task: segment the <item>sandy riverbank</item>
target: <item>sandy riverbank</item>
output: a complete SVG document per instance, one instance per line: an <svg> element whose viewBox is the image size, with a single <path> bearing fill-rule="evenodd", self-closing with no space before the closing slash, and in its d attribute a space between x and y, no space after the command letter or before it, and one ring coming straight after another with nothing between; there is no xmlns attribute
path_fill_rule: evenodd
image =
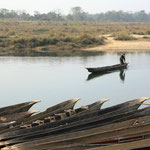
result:
<svg viewBox="0 0 150 150"><path fill-rule="evenodd" d="M83 49L86 51L95 51L112 52L150 52L150 40L144 39L142 35L140 36L134 35L137 39L138 40L128 41L121 41L115 40L111 37L109 37L108 35L107 40L105 45L98 46L96 47ZM149 38L150 38L150 35L146 36Z"/></svg>

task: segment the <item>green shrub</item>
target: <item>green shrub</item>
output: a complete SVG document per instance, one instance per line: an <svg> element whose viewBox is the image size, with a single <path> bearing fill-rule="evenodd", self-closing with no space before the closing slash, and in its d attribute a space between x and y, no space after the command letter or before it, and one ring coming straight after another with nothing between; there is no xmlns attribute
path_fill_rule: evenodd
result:
<svg viewBox="0 0 150 150"><path fill-rule="evenodd" d="M26 45L27 42L28 44L28 41L26 39L22 38L20 39L14 40L14 43L23 44L21 45Z"/></svg>
<svg viewBox="0 0 150 150"><path fill-rule="evenodd" d="M133 34L141 35L145 35L145 33L141 31L137 32L134 31Z"/></svg>
<svg viewBox="0 0 150 150"><path fill-rule="evenodd" d="M150 30L145 33L150 34Z"/></svg>
<svg viewBox="0 0 150 150"><path fill-rule="evenodd" d="M95 37L88 34L84 34L79 37L79 42L84 45L92 45L90 44L97 45L103 45L105 42L105 38L103 37Z"/></svg>
<svg viewBox="0 0 150 150"><path fill-rule="evenodd" d="M6 47L9 46L5 44L7 43L0 43L0 47Z"/></svg>
<svg viewBox="0 0 150 150"><path fill-rule="evenodd" d="M145 39L150 39L150 37L146 36L142 37Z"/></svg>
<svg viewBox="0 0 150 150"><path fill-rule="evenodd" d="M38 33L42 32L40 33L44 32L48 32L48 29L42 28L38 29L34 29L33 32L40 32Z"/></svg>
<svg viewBox="0 0 150 150"><path fill-rule="evenodd" d="M81 44L85 45L98 44L104 44L104 38L99 38L92 36L88 34L84 34L80 35L79 39L78 39Z"/></svg>
<svg viewBox="0 0 150 150"><path fill-rule="evenodd" d="M114 39L117 40L126 40L124 41L129 40L136 40L136 38L132 36L127 33L119 33L117 34L116 34Z"/></svg>
<svg viewBox="0 0 150 150"><path fill-rule="evenodd" d="M64 42L72 42L74 40L70 37L65 37L60 39Z"/></svg>
<svg viewBox="0 0 150 150"><path fill-rule="evenodd" d="M0 35L0 38L9 38L9 36L4 35Z"/></svg>
<svg viewBox="0 0 150 150"><path fill-rule="evenodd" d="M20 43L16 43L14 46L15 49L24 49L25 47L26 46Z"/></svg>

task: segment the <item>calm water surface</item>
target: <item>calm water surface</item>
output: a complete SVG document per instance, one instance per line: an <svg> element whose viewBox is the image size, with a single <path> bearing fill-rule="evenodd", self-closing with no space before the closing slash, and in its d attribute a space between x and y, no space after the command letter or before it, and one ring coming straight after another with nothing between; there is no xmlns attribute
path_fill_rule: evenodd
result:
<svg viewBox="0 0 150 150"><path fill-rule="evenodd" d="M35 105L32 109L37 109L42 111L48 107L54 105L63 101L72 98L79 97L82 99L76 104L76 108L77 107L95 102L102 98L107 98L111 100L107 102L103 105L103 108L129 100L145 96L150 97L150 53L135 53L131 54L127 54L126 58L129 63L129 68L123 72L115 72L99 76L91 77L85 67L95 67L111 65L119 63L119 54L106 54L98 56L82 57L0 57L0 91L1 107L4 106L23 102L32 100L37 99L41 100L41 103Z"/></svg>

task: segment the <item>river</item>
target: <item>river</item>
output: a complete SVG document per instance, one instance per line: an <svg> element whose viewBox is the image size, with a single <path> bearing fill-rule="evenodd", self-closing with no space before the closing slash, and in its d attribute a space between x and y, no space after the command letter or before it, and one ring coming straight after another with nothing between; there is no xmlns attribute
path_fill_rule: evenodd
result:
<svg viewBox="0 0 150 150"><path fill-rule="evenodd" d="M81 98L79 102L76 105L76 107L93 103L103 98L111 99L103 105L103 108L116 104L137 98L142 97L150 97L150 53L130 53L126 54L126 58L129 63L129 67L123 72L118 71L113 73L96 76L91 77L89 72L84 68L89 67L97 67L111 65L119 63L119 55L115 53L113 54L105 54L96 56L78 57L0 57L0 91L1 107L9 105L23 102L28 101L35 99L41 100L41 102L33 107L32 110L35 109L42 111L51 106L66 100L77 97Z"/></svg>

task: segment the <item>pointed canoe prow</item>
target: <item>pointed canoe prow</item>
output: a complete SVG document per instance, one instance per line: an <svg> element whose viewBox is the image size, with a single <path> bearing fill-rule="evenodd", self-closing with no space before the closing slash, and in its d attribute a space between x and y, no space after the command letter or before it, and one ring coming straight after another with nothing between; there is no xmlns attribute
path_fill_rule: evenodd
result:
<svg viewBox="0 0 150 150"><path fill-rule="evenodd" d="M79 101L81 99L79 98L75 98L71 100L75 103Z"/></svg>
<svg viewBox="0 0 150 150"><path fill-rule="evenodd" d="M32 100L31 103L35 104L41 102L40 100Z"/></svg>
<svg viewBox="0 0 150 150"><path fill-rule="evenodd" d="M102 106L106 101L110 100L108 99L103 99L105 98L101 99L96 103L98 104L97 107L98 105L100 110Z"/></svg>
<svg viewBox="0 0 150 150"><path fill-rule="evenodd" d="M80 99L81 98L74 98L72 99L71 100L73 105L72 108L72 110L75 105Z"/></svg>
<svg viewBox="0 0 150 150"><path fill-rule="evenodd" d="M100 99L101 103L103 103L109 101L109 99L102 98L104 99Z"/></svg>
<svg viewBox="0 0 150 150"><path fill-rule="evenodd" d="M142 97L138 99L138 102L142 104L144 101L145 103L145 101L150 99L150 97Z"/></svg>

